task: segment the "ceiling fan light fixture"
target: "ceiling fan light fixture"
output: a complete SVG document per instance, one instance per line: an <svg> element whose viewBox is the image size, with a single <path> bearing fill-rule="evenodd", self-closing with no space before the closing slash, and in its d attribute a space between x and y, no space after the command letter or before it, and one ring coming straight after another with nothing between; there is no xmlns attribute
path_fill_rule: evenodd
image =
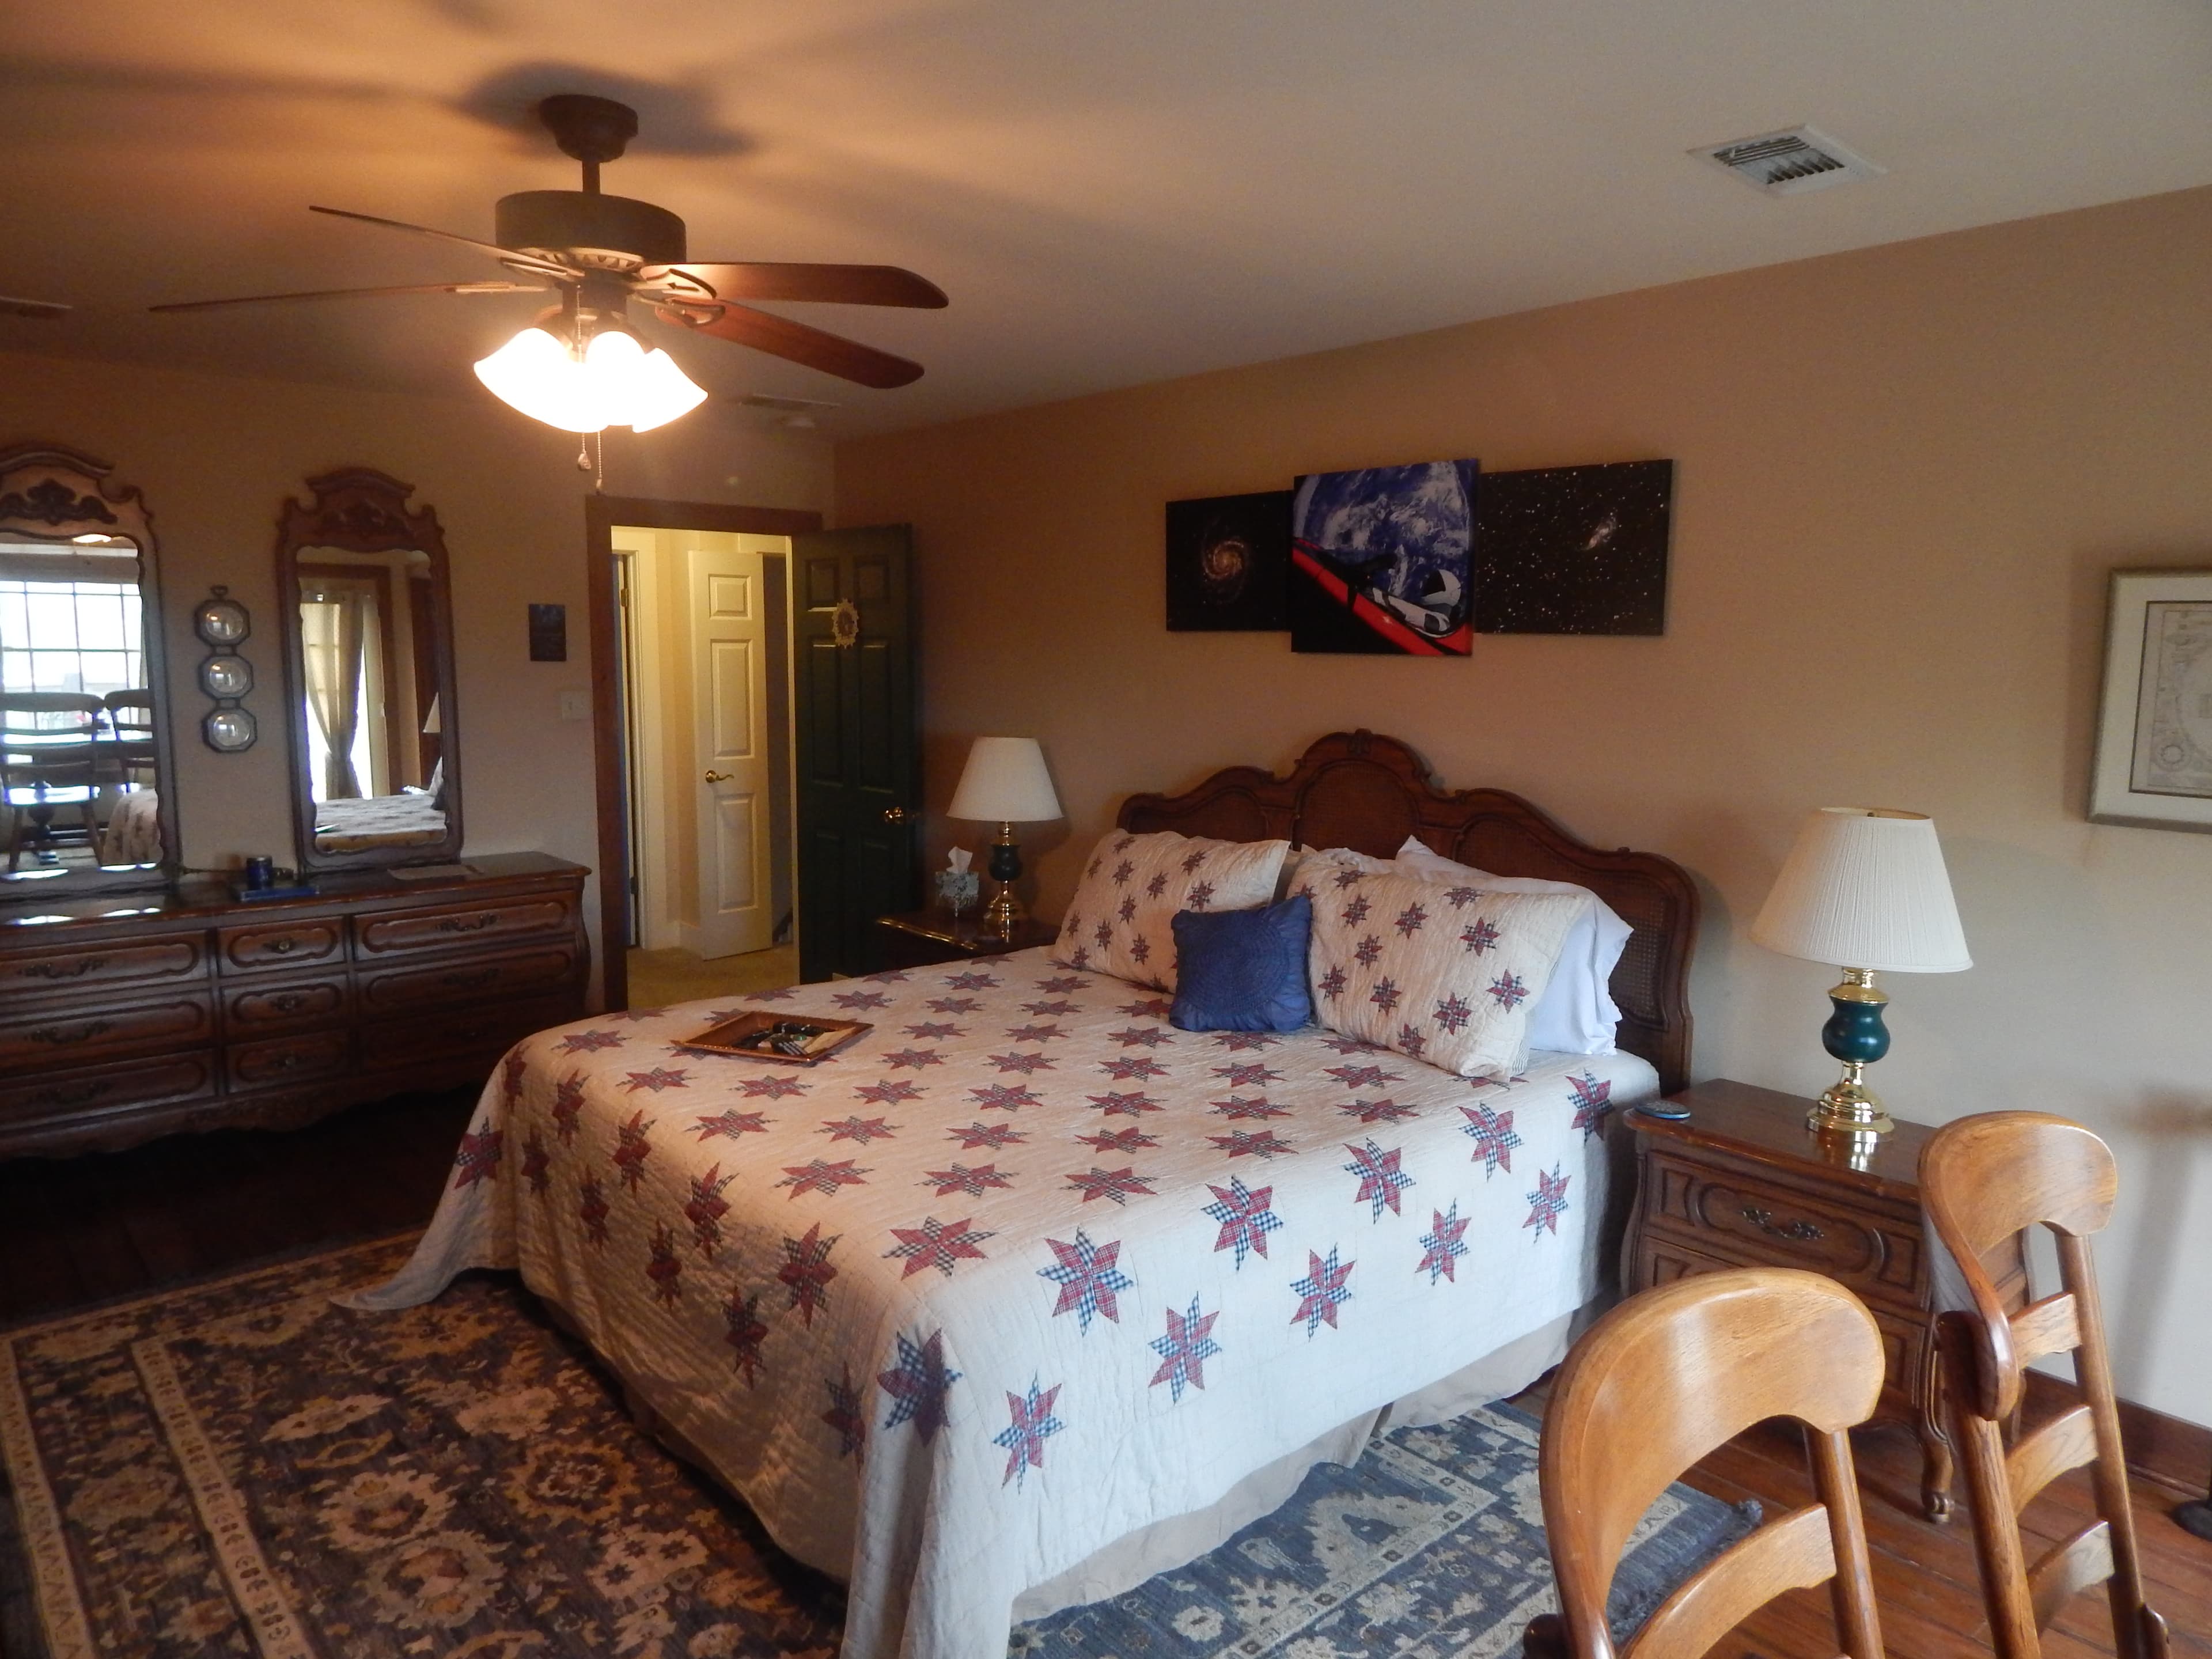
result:
<svg viewBox="0 0 2212 1659"><path fill-rule="evenodd" d="M661 349L647 349L625 327L603 326L592 332L580 354L540 325L523 329L496 352L474 364L476 374L489 391L521 413L562 430L587 434L621 425L640 433L664 425L696 408L707 396Z"/></svg>

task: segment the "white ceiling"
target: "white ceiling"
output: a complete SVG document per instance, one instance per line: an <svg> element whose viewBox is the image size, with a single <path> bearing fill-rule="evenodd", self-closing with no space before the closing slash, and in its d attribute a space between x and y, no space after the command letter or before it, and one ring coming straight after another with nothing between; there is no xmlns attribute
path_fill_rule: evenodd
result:
<svg viewBox="0 0 2212 1659"><path fill-rule="evenodd" d="M709 340L678 343L685 366L714 391L837 399L832 434L889 429L1449 325L1559 301L2212 182L2212 10L2193 0L823 0L745 4L653 0L47 0L15 9L0 69L0 292L75 303L58 324L0 318L0 348L223 368L299 380L480 392L465 365L532 314L537 298L412 298L196 317L147 317L149 302L279 289L498 276L464 251L307 214L311 201L490 237L492 199L520 188L574 188L575 172L526 113L537 95L561 89L609 93L640 106L646 131L605 184L684 215L698 258L895 262L939 282L953 301L944 313L786 307L928 366L914 387L873 392ZM1685 155L1691 147L1809 121L1890 169L1875 182L1772 199Z"/></svg>

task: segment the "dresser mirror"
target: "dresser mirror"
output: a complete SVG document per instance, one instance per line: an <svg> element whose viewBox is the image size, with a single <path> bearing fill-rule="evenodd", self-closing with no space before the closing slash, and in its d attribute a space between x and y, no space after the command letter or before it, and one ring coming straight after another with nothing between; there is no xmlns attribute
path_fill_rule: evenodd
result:
<svg viewBox="0 0 2212 1659"><path fill-rule="evenodd" d="M156 546L149 515L137 489L112 484L109 465L54 445L22 445L0 451L0 836L4 837L0 903L164 884L179 866Z"/></svg>
<svg viewBox="0 0 2212 1659"><path fill-rule="evenodd" d="M301 867L319 870L453 861L461 852L462 825L447 553L434 510L409 505L412 487L371 469L347 469L307 480L313 502L288 501L280 526L276 574L284 654L296 842Z"/></svg>

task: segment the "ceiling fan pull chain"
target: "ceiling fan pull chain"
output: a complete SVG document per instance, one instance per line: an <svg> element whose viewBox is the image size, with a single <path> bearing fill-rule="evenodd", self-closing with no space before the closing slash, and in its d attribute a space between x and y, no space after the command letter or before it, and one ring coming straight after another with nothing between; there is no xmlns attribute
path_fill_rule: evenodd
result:
<svg viewBox="0 0 2212 1659"><path fill-rule="evenodd" d="M589 471L592 470L589 449L589 434L579 434L580 449L576 459L576 467L580 471Z"/></svg>

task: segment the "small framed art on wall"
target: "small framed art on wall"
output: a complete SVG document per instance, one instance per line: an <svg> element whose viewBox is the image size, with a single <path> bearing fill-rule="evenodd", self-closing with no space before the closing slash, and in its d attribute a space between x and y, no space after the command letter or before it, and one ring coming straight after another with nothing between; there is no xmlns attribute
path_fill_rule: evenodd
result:
<svg viewBox="0 0 2212 1659"><path fill-rule="evenodd" d="M2089 818L2095 823L2212 832L2212 570L2120 570L2112 577L2102 704L2094 757Z"/></svg>

